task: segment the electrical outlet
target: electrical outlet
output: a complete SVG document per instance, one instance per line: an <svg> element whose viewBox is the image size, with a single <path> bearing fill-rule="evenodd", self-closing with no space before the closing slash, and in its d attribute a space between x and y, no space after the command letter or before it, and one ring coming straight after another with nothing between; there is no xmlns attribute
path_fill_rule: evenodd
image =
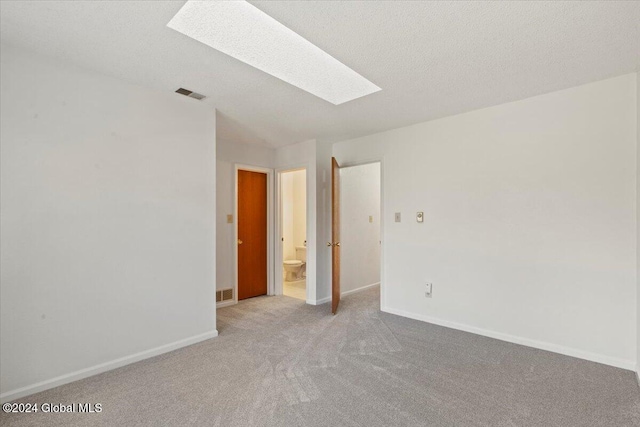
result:
<svg viewBox="0 0 640 427"><path fill-rule="evenodd" d="M425 297L430 298L432 297L432 283L426 283L425 288Z"/></svg>
<svg viewBox="0 0 640 427"><path fill-rule="evenodd" d="M422 212L417 212L416 216L416 220L418 223L422 223L424 220L424 213Z"/></svg>

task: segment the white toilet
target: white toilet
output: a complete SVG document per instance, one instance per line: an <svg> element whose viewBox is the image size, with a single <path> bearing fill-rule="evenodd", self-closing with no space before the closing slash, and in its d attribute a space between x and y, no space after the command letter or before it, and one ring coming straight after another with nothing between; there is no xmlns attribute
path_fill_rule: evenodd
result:
<svg viewBox="0 0 640 427"><path fill-rule="evenodd" d="M305 275L306 265L306 249L308 248L304 247L296 247L296 260L285 260L283 264L285 275L285 281L290 281L288 282L304 279Z"/></svg>

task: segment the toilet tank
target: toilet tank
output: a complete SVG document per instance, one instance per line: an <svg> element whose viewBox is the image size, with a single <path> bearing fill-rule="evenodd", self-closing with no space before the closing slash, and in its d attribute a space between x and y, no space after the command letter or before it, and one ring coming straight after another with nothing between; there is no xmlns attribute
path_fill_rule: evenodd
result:
<svg viewBox="0 0 640 427"><path fill-rule="evenodd" d="M305 247L296 246L295 251L296 249L296 259L301 261L306 262L306 252L307 248Z"/></svg>

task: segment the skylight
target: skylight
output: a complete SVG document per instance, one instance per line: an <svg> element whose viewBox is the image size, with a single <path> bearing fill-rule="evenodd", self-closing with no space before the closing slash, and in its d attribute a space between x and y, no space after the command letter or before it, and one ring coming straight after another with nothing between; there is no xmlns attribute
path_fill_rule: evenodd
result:
<svg viewBox="0 0 640 427"><path fill-rule="evenodd" d="M168 27L295 86L336 105L377 92L380 88L344 64L246 1L197 1L189 0L168 23Z"/></svg>

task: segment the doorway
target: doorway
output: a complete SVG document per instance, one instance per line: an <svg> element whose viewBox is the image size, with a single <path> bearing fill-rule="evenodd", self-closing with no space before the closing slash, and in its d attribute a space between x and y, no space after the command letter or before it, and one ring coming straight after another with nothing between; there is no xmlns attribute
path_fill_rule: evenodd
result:
<svg viewBox="0 0 640 427"><path fill-rule="evenodd" d="M282 264L280 275L283 295L306 301L307 297L306 275L307 269L307 186L306 169L302 168L280 172L280 204L279 227L280 233Z"/></svg>
<svg viewBox="0 0 640 427"><path fill-rule="evenodd" d="M237 220L235 230L235 257L236 263L235 279L236 301L264 295L273 294L272 285L273 270L271 266L273 258L271 249L273 244L272 229L272 205L270 201L272 196L272 170L256 167L236 165L236 193L235 212Z"/></svg>
<svg viewBox="0 0 640 427"><path fill-rule="evenodd" d="M340 267L339 271L340 295L342 297L372 288L380 285L381 279L381 265L382 245L381 230L382 226L381 191L381 162L370 163L339 167L339 213Z"/></svg>

